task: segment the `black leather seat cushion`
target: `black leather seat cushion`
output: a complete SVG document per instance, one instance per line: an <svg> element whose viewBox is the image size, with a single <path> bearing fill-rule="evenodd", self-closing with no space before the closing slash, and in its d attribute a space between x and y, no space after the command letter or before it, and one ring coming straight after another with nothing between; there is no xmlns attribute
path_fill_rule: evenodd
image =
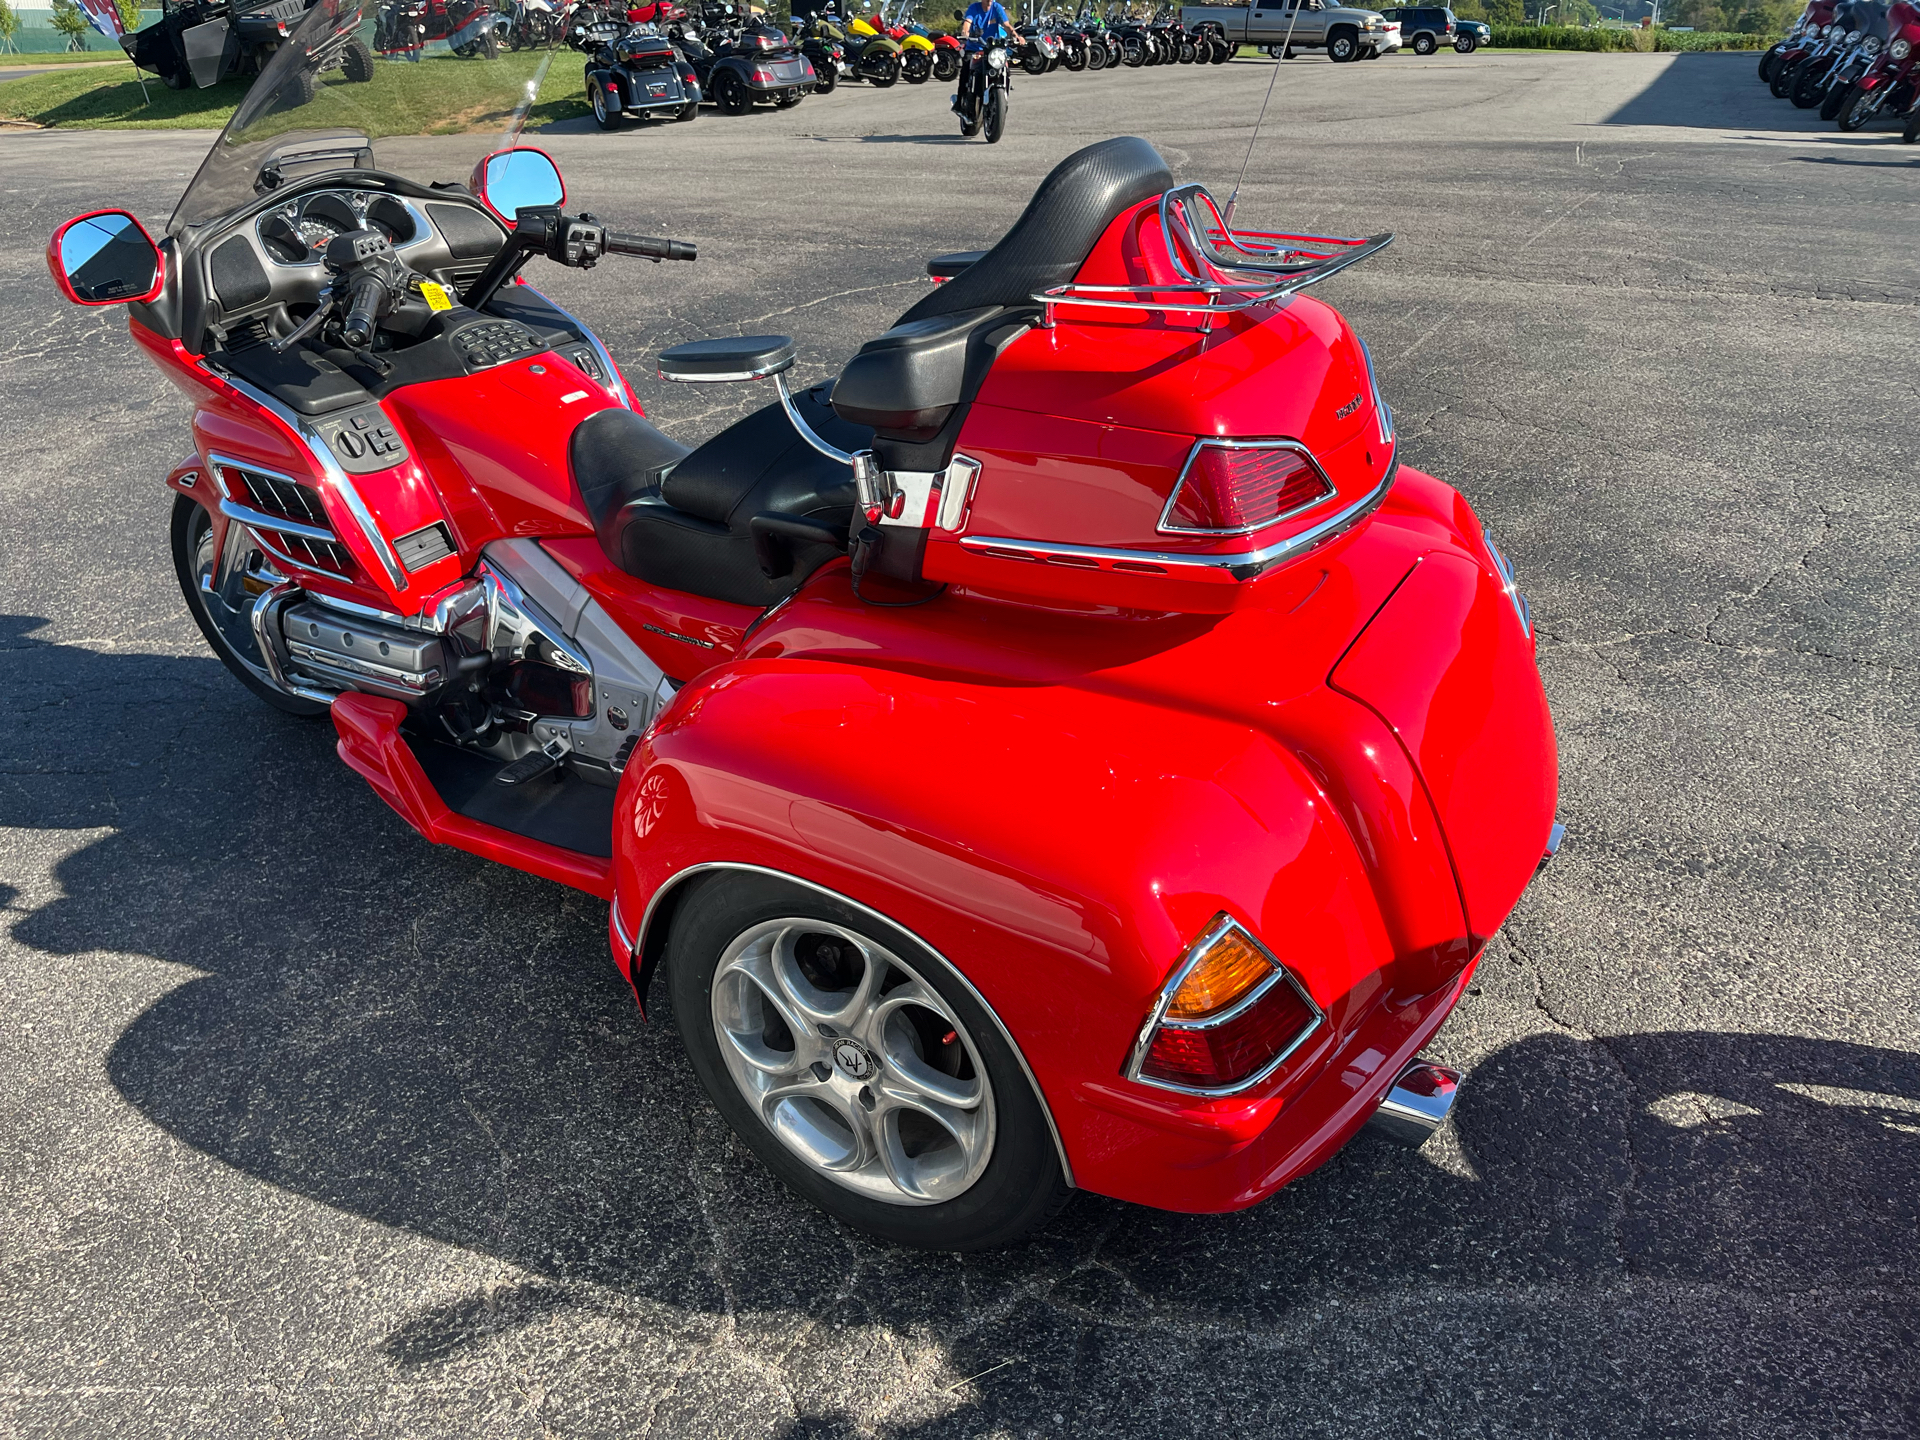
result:
<svg viewBox="0 0 1920 1440"><path fill-rule="evenodd" d="M1015 307L1032 305L1032 293L1070 281L1107 227L1127 209L1172 187L1173 178L1153 145L1138 137L1118 137L1083 148L1066 158L1044 179L1021 216L996 245L946 283L936 287L900 317L900 324L992 306Z"/></svg>
<svg viewBox="0 0 1920 1440"><path fill-rule="evenodd" d="M760 569L749 525L756 513L779 512L819 520L841 531L850 525L856 498L850 469L819 454L801 440L777 402L732 425L691 452L630 411L606 410L581 423L570 442L571 461L604 553L627 573L666 588L761 608L776 603L840 550L824 545L795 545L791 573L771 580ZM871 445L872 431L836 418L823 387L794 397L796 406L818 433L845 450Z"/></svg>

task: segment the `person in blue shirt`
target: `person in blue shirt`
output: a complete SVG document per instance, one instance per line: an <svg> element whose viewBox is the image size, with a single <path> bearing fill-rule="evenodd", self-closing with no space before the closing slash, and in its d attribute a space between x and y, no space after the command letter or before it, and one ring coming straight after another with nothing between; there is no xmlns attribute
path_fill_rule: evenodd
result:
<svg viewBox="0 0 1920 1440"><path fill-rule="evenodd" d="M1011 16L999 0L972 0L964 14L960 33L967 56L967 62L961 73L961 91L954 97L953 106L955 113L964 113L963 101L979 82L979 71L983 54L989 41L1009 37L1012 31Z"/></svg>

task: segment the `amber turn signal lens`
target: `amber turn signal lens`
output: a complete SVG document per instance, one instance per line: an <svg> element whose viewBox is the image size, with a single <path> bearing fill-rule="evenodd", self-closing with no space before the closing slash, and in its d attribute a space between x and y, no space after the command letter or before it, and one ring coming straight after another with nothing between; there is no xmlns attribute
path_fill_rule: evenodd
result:
<svg viewBox="0 0 1920 1440"><path fill-rule="evenodd" d="M1228 1009L1273 974L1273 965L1242 931L1234 927L1217 936L1183 979L1169 1001L1164 1018L1171 1020L1201 1020Z"/></svg>

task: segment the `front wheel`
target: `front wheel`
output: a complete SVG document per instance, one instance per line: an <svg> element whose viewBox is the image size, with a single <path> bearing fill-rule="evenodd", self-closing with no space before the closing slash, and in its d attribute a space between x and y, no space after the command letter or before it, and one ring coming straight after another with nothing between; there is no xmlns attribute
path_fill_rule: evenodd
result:
<svg viewBox="0 0 1920 1440"><path fill-rule="evenodd" d="M1907 115L1900 139L1902 144L1914 144L1920 136L1920 103Z"/></svg>
<svg viewBox="0 0 1920 1440"><path fill-rule="evenodd" d="M1237 47L1223 39L1216 37L1213 42L1213 50L1211 64L1220 65L1227 63L1235 56Z"/></svg>
<svg viewBox="0 0 1920 1440"><path fill-rule="evenodd" d="M1342 32L1330 37L1328 51L1331 60L1336 63L1349 63L1358 58L1358 43L1351 32ZM1429 39L1429 50L1426 54L1431 52L1431 42ZM1420 41L1416 40L1416 51Z"/></svg>
<svg viewBox="0 0 1920 1440"><path fill-rule="evenodd" d="M988 95L982 125L984 137L989 144L998 143L1004 131L1008 107L1008 92L1003 88L996 87Z"/></svg>
<svg viewBox="0 0 1920 1440"><path fill-rule="evenodd" d="M188 496L176 494L171 518L170 537L177 578L188 608L216 657L252 693L277 709L300 717L326 714L327 706L281 692L271 681L262 662L251 620L253 603L271 581L265 557L248 542L243 545L230 533L227 571L217 590L212 588L217 559L211 518L206 509Z"/></svg>
<svg viewBox="0 0 1920 1440"><path fill-rule="evenodd" d="M1758 75L1761 82L1771 82L1773 69L1784 49L1784 43L1777 43L1763 53L1758 63Z"/></svg>
<svg viewBox="0 0 1920 1440"><path fill-rule="evenodd" d="M1476 37L1470 36L1457 37L1454 43L1455 52L1465 55L1474 53L1479 43Z"/></svg>
<svg viewBox="0 0 1920 1440"><path fill-rule="evenodd" d="M774 877L722 872L679 907L668 942L669 981L676 1020L693 1070L723 1120L793 1193L854 1228L891 1243L938 1250L969 1251L1011 1244L1041 1225L1071 1198L1043 1109L1007 1036L970 985L912 938L864 910Z"/></svg>
<svg viewBox="0 0 1920 1440"><path fill-rule="evenodd" d="M1146 57L1143 43L1136 37L1129 37L1123 42L1122 57L1123 64L1130 68L1140 68L1145 62Z"/></svg>
<svg viewBox="0 0 1920 1440"><path fill-rule="evenodd" d="M1797 108L1803 109L1812 108L1820 104L1825 92L1824 83L1827 77L1827 71L1813 67L1803 67L1792 88L1790 102Z"/></svg>
<svg viewBox="0 0 1920 1440"><path fill-rule="evenodd" d="M934 76L942 84L951 83L959 74L960 64L958 55L950 49L942 48L936 56L934 63Z"/></svg>
<svg viewBox="0 0 1920 1440"><path fill-rule="evenodd" d="M1822 121L1833 121L1839 118L1854 88L1851 83L1843 82L1831 85L1822 100L1819 113Z"/></svg>
<svg viewBox="0 0 1920 1440"><path fill-rule="evenodd" d="M1088 62L1086 54L1082 49L1072 48L1064 51L1061 63L1069 72L1080 72L1085 70Z"/></svg>
<svg viewBox="0 0 1920 1440"><path fill-rule="evenodd" d="M1412 48L1417 55L1424 56L1429 56L1436 52L1437 44L1433 36L1422 34L1415 37Z"/></svg>
<svg viewBox="0 0 1920 1440"><path fill-rule="evenodd" d="M1848 93L1837 116L1838 126L1842 131L1851 132L1861 129L1874 112L1875 92L1862 89L1856 84Z"/></svg>
<svg viewBox="0 0 1920 1440"><path fill-rule="evenodd" d="M1790 65L1782 63L1775 66L1774 73L1769 85L1770 92L1774 98L1783 99L1788 98L1801 68L1804 62L1797 61Z"/></svg>

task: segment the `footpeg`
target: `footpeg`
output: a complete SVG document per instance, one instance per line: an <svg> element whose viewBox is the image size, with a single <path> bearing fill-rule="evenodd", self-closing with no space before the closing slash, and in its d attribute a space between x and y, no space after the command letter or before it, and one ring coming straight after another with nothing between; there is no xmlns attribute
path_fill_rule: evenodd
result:
<svg viewBox="0 0 1920 1440"><path fill-rule="evenodd" d="M563 736L556 736L539 749L509 764L496 775L494 783L506 786L516 786L528 783L541 777L556 769L572 748L570 742Z"/></svg>

